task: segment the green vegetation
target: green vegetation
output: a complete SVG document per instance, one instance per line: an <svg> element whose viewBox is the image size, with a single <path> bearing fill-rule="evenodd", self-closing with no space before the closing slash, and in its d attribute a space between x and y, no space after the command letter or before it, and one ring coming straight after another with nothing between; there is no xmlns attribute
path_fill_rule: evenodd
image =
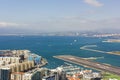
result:
<svg viewBox="0 0 120 80"><path fill-rule="evenodd" d="M109 80L109 78L114 79L120 80L120 76L109 73L105 72L103 74L102 72L103 78L103 80Z"/></svg>

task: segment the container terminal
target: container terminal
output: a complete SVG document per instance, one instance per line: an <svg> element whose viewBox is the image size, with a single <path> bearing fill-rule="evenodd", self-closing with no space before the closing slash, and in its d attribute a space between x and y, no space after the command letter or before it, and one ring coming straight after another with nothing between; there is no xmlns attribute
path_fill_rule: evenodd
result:
<svg viewBox="0 0 120 80"><path fill-rule="evenodd" d="M74 63L80 65L84 65L82 66L88 67L101 71L108 72L118 75L120 75L120 67L117 67L113 66L100 63L89 60L83 59L83 58L70 55L61 55L57 56L54 56L55 58L63 60L69 62Z"/></svg>

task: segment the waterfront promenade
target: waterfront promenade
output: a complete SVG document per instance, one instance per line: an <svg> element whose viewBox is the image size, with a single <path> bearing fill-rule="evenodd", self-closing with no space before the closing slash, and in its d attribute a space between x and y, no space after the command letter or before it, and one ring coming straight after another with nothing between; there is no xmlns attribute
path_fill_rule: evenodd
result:
<svg viewBox="0 0 120 80"><path fill-rule="evenodd" d="M80 65L81 65L92 68L102 71L109 72L115 74L120 75L120 67L117 67L113 66L100 63L91 61L90 60L86 60L82 58L70 55L62 55L58 56L54 56L55 58L63 60L69 62L74 63Z"/></svg>

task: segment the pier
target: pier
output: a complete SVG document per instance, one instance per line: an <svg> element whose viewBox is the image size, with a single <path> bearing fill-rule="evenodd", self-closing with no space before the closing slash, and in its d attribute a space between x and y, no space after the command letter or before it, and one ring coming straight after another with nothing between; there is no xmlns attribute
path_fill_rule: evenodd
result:
<svg viewBox="0 0 120 80"><path fill-rule="evenodd" d="M60 59L68 62L74 63L80 65L81 65L92 68L98 70L108 72L115 74L120 75L120 67L117 67L113 66L100 63L88 60L78 57L70 55L62 55L58 56L54 56L54 58Z"/></svg>

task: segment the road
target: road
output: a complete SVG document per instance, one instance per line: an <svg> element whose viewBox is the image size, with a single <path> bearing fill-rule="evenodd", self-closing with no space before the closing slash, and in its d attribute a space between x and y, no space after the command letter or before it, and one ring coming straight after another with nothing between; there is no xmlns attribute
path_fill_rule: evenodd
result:
<svg viewBox="0 0 120 80"><path fill-rule="evenodd" d="M80 65L86 66L92 68L102 71L109 72L115 74L120 75L120 67L117 67L113 66L100 63L88 60L86 60L82 58L70 55L61 55L59 56L54 56L55 58L63 60L69 62L74 63Z"/></svg>

